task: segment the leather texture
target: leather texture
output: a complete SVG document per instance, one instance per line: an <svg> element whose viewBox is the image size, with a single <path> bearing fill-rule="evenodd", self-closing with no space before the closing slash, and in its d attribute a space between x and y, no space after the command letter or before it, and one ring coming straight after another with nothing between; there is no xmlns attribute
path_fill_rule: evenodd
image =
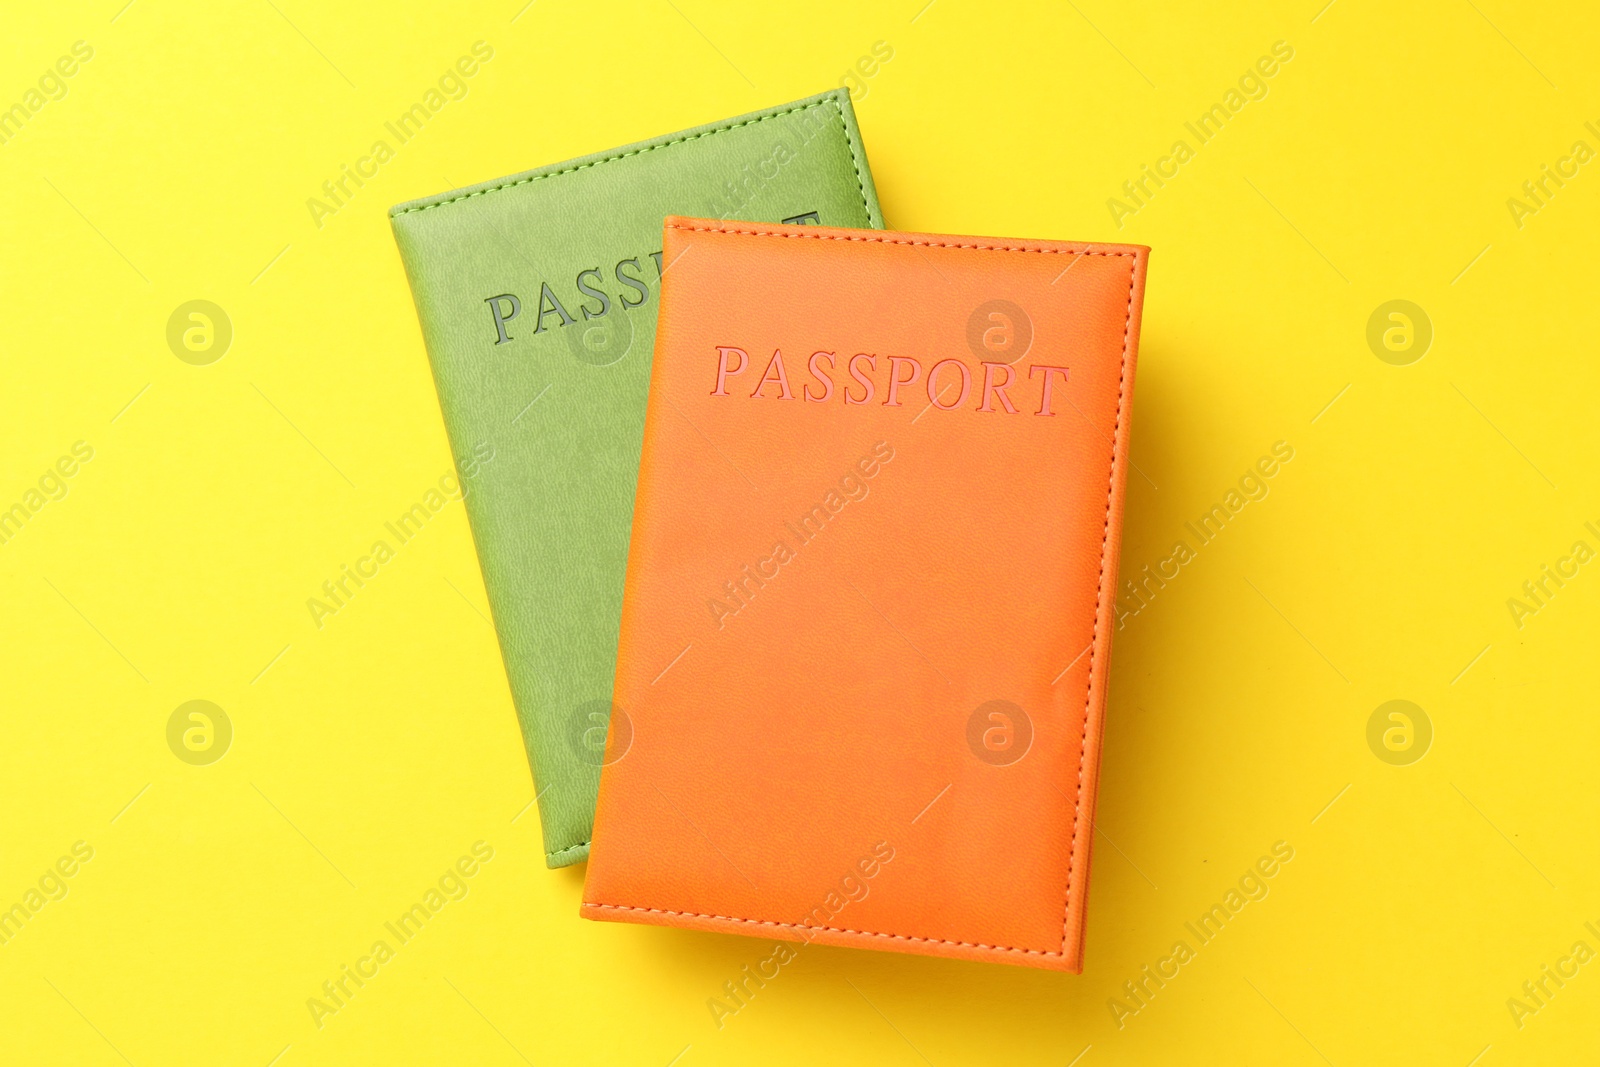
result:
<svg viewBox="0 0 1600 1067"><path fill-rule="evenodd" d="M686 211L775 221L797 217L837 225L881 227L882 220L847 92L839 91L399 206L390 211L393 230L409 277L448 435L466 487L468 514L537 791L548 865L561 867L586 857L608 719L631 510L654 337L664 215Z"/></svg>
<svg viewBox="0 0 1600 1067"><path fill-rule="evenodd" d="M628 716L632 743L604 771L581 913L588 917L1079 971L1147 248L736 223L674 218L665 227L668 260L634 515L614 698Z"/></svg>

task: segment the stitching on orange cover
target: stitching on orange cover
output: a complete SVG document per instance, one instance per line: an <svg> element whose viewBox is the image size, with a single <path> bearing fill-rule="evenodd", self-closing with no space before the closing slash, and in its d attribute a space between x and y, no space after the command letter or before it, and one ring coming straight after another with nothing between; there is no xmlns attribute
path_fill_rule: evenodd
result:
<svg viewBox="0 0 1600 1067"><path fill-rule="evenodd" d="M1049 957L1062 956L1062 951L1052 952L1048 951L951 940L947 939L856 930L845 928L788 923L655 908L585 902L580 906L587 908L648 912L652 913L701 918L799 930L821 930L851 935L875 937L920 942L927 942L996 951L1012 952Z"/></svg>
<svg viewBox="0 0 1600 1067"><path fill-rule="evenodd" d="M1096 251L1091 248L1081 250L1016 246L909 240L884 237L833 235L765 230L738 229L727 227L687 226L671 223L666 228L682 231L718 233L787 238L890 244L913 246L1047 254L1090 255L1110 257L1137 258L1137 252Z"/></svg>

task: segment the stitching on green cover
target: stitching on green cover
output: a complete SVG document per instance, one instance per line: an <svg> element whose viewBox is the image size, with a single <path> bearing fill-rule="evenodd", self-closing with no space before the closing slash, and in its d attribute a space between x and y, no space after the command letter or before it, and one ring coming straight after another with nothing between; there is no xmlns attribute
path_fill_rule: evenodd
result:
<svg viewBox="0 0 1600 1067"><path fill-rule="evenodd" d="M869 226L872 222L873 213L867 201L864 185L860 170L856 139L852 137L848 124L845 119L842 107L839 103L836 96L828 99L834 104L836 112L841 121L841 126L851 157L852 165L858 184L858 191L861 196L865 217Z"/></svg>
<svg viewBox="0 0 1600 1067"><path fill-rule="evenodd" d="M561 170L530 176L430 204L411 207L392 213L391 217L444 206L496 191L597 166L603 163L637 155L779 117L832 104L841 121L866 214L870 222L871 216L858 163L856 149L844 120L843 111L836 97L831 96L825 100L799 106L718 127L692 135L649 145Z"/></svg>
<svg viewBox="0 0 1600 1067"><path fill-rule="evenodd" d="M557 850L553 852L546 852L547 859L554 859L562 856L568 853L589 847L592 841L585 841L578 844Z"/></svg>

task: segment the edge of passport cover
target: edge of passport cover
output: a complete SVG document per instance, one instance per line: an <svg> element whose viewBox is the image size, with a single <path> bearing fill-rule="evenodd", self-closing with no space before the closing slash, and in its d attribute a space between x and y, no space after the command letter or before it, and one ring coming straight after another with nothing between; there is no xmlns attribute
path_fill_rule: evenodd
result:
<svg viewBox="0 0 1600 1067"><path fill-rule="evenodd" d="M437 207L498 190L522 185L538 179L581 170L606 162L677 144L830 103L838 107L846 139L856 166L856 175L871 228L882 228L883 221L877 196L848 89L841 88L716 122L701 125L577 157L510 175L403 202L390 208L391 223L403 214Z"/></svg>
<svg viewBox="0 0 1600 1067"><path fill-rule="evenodd" d="M713 910L650 906L668 884L665 871L654 871L642 884L655 887L633 903L612 902L611 889L595 885L606 870L591 864L580 915L590 919L651 924L855 947L909 951L939 956L1000 962L1081 973L1087 890L1114 611L1112 604L1118 564L1127 472L1133 372L1136 364L1148 247L809 227L760 225L669 217L665 224L671 246L670 231L701 231L790 239L861 242L1004 252L1128 257L1126 311L1117 308L1122 343L1114 367L1118 376L1103 512L1083 524L1098 543L1098 575L1094 583L1092 633L1086 677L1081 741L1078 747L1077 788L1072 804L1061 908L1059 949L993 944L934 936L930 930L896 932L859 928L863 920L837 926L808 922L782 922L754 907L756 915L719 913ZM608 862L607 824L630 816L615 806L604 782L619 769L613 765L602 773L601 808L597 822L598 856ZM677 309L672 295L664 295L663 315L691 314L693 309ZM692 876L687 884L672 887L690 899L702 897ZM650 420L669 419L652 390ZM718 797L713 803L724 807L738 804L737 797ZM658 347L673 342L665 329L657 334ZM638 849L637 832L624 847ZM635 524L648 512L635 508ZM648 492L641 478L640 499Z"/></svg>
<svg viewBox="0 0 1600 1067"><path fill-rule="evenodd" d="M389 212L426 344L437 395L443 408L438 361L445 353L436 353L429 339L427 299L420 294L410 257L428 255L426 248L412 245L404 231L412 213L435 210L504 190L514 190L534 182L586 171L607 163L703 139L814 108L831 107L838 119L852 168L866 227L882 228L883 219L848 90L835 89L784 104L644 140L395 205ZM540 738L533 724L548 716L511 669L505 627L512 609L501 603L484 563L485 539L474 493L466 492L466 506L501 651L537 786L547 866L554 868L581 862L589 855L596 781L590 785L587 809L576 821L552 810L545 796L553 774L541 775L540 763L559 761L560 753L541 757L539 750L556 742ZM619 609L624 568L619 564L616 574L616 605ZM454 456L466 456L470 448L450 436ZM465 346L452 338L448 351L460 352ZM642 428L644 409L642 396L637 416ZM458 477L463 473L460 459L454 459ZM653 321L657 309L645 308ZM555 730L554 722L546 722L547 729Z"/></svg>

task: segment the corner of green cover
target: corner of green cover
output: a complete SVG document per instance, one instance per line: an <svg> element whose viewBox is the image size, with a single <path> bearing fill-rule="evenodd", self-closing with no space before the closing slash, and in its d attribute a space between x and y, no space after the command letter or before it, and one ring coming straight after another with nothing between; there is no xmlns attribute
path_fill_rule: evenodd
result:
<svg viewBox="0 0 1600 1067"><path fill-rule="evenodd" d="M591 841L585 841L576 845L546 853L547 868L556 869L573 865L582 862L589 857Z"/></svg>

